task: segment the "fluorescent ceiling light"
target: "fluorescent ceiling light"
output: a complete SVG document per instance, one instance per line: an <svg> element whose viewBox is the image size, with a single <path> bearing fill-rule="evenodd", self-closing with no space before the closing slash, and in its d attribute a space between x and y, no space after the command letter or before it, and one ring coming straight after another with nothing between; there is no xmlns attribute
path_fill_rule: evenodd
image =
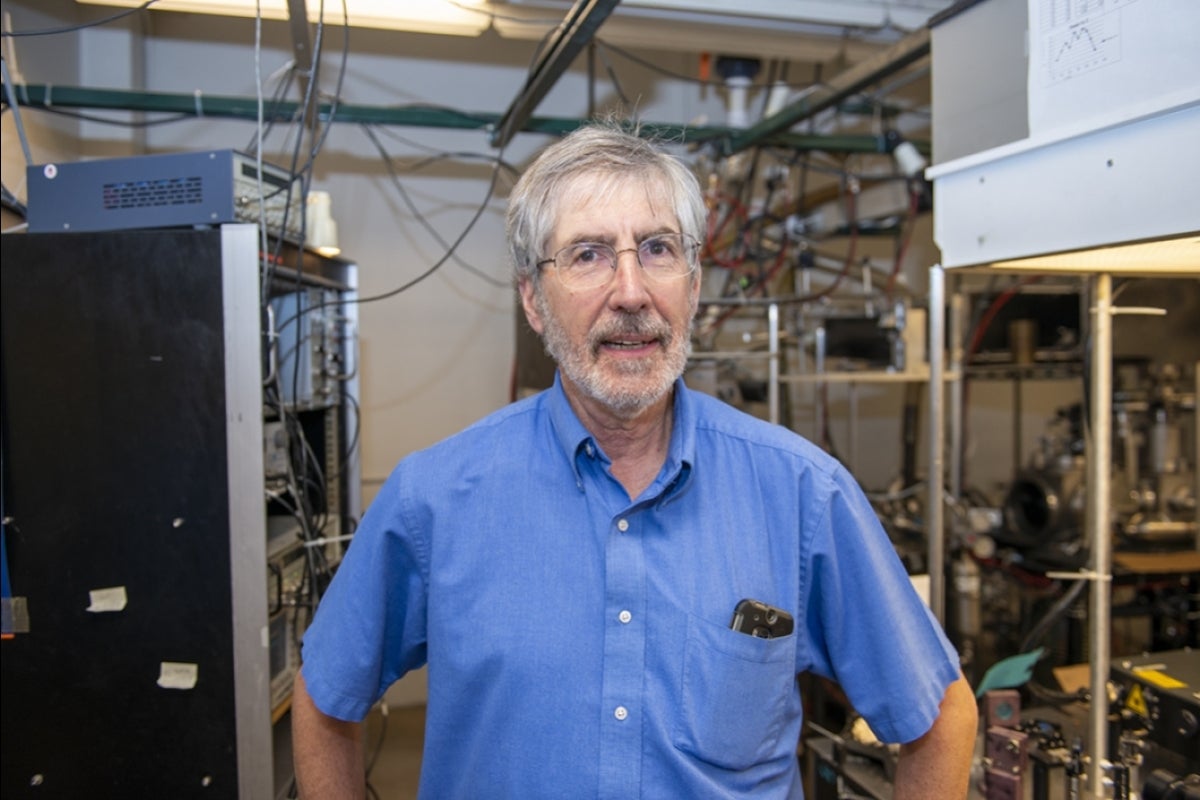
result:
<svg viewBox="0 0 1200 800"><path fill-rule="evenodd" d="M351 26L466 36L478 36L490 26L490 16L485 12L475 11L464 6L483 5L482 0L345 0L346 17ZM157 11L174 11L245 17L256 17L256 5L260 5L263 18L288 20L287 0L228 0L160 0L150 8ZM343 22L342 0L324 0L324 23L330 25L339 25ZM145 0L76 0L82 4L133 7L142 5ZM312 22L319 21L322 4L319 0L307 0L308 17Z"/></svg>
<svg viewBox="0 0 1200 800"><path fill-rule="evenodd" d="M1200 276L1200 234L1190 234L1182 237L1045 255L994 262L990 266L1000 269L1009 269L1043 271L1097 272L1127 274L1192 274Z"/></svg>
<svg viewBox="0 0 1200 800"><path fill-rule="evenodd" d="M843 57L852 63L870 57L900 34L876 43L868 35L848 37L838 28L779 18L770 20L749 16L714 13L722 6L717 5L703 13L630 6L623 0L595 35L604 42L623 47L689 53L703 52L751 55L761 58L782 58L821 62ZM505 3L492 2L484 7L497 12L492 26L503 38L539 41L556 30L568 6L553 0L509 0Z"/></svg>
<svg viewBox="0 0 1200 800"><path fill-rule="evenodd" d="M837 26L872 28L885 28L893 26L909 31L924 26L929 18L949 5L949 0L909 0L905 4L893 0L622 0L622 6L754 17L770 21L787 20Z"/></svg>

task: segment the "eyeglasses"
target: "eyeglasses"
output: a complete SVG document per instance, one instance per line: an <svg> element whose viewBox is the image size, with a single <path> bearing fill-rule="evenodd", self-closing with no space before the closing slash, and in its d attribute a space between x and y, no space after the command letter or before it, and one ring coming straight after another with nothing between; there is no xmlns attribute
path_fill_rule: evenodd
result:
<svg viewBox="0 0 1200 800"><path fill-rule="evenodd" d="M639 263L647 277L657 282L669 282L691 274L695 267L691 255L698 245L691 237L681 233L667 233L649 237L639 242L637 247L617 250L605 243L585 242L572 244L560 250L551 258L536 262L539 268L547 264L553 264L561 281L573 289L586 289L597 288L609 282L616 270L619 254L626 252L635 252Z"/></svg>

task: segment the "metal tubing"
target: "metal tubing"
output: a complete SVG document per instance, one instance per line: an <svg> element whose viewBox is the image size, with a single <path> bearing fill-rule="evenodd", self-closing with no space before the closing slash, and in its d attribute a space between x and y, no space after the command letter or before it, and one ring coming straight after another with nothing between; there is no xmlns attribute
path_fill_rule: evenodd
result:
<svg viewBox="0 0 1200 800"><path fill-rule="evenodd" d="M858 441L858 383L851 380L847 385L848 412L847 465L853 475L858 473L857 453Z"/></svg>
<svg viewBox="0 0 1200 800"><path fill-rule="evenodd" d="M1105 272L1093 277L1093 348L1090 379L1091 399L1090 421L1091 429L1088 486L1091 513L1088 520L1091 555L1091 596L1090 600L1091 630L1089 741L1092 756L1088 766L1088 794L1096 798L1104 798L1103 765L1108 749L1107 709L1107 687L1110 669L1111 570L1110 489L1112 381L1112 277Z"/></svg>
<svg viewBox="0 0 1200 800"><path fill-rule="evenodd" d="M819 446L825 446L826 415L827 411L826 404L828 384L823 381L818 381L814 386L814 423L815 427L813 439ZM822 325L816 329L814 339L814 372L818 377L825 374L826 331Z"/></svg>
<svg viewBox="0 0 1200 800"><path fill-rule="evenodd" d="M778 304L771 303L768 307L768 409L769 419L772 424L779 424L781 419L780 400L780 335L779 308Z"/></svg>
<svg viewBox="0 0 1200 800"><path fill-rule="evenodd" d="M1013 461L1012 474L1017 474L1022 466L1023 412L1022 401L1023 397L1020 367L1016 366L1014 370L1012 385L1013 422L1012 439L1012 457Z"/></svg>
<svg viewBox="0 0 1200 800"><path fill-rule="evenodd" d="M951 496L957 500L963 493L964 415L967 411L964 407L966 374L965 369L964 341L966 328L966 300L961 288L961 281L953 279L955 288L950 300L950 334L949 338L950 368L953 376L949 382L950 424L949 463L948 485Z"/></svg>
<svg viewBox="0 0 1200 800"><path fill-rule="evenodd" d="M945 551L943 511L944 447L944 396L943 373L945 315L944 292L945 271L941 265L934 265L929 272L929 438L928 495L926 508L930 591L929 600L931 610L938 621L945 625Z"/></svg>

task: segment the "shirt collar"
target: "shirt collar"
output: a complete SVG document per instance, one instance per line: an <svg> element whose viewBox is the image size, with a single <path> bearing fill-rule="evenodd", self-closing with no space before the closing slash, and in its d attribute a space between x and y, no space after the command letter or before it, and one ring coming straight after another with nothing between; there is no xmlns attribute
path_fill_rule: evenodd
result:
<svg viewBox="0 0 1200 800"><path fill-rule="evenodd" d="M671 438L666 459L658 477L648 490L647 495L651 497L658 496L660 504L681 491L689 481L695 456L696 440L695 405L683 380L679 377L674 386L673 420ZM574 412L563 388L560 373L556 371L553 385L547 393L545 404L555 436L573 470L576 483L582 490L583 480L578 464L581 450L589 456L593 454L608 464L608 459Z"/></svg>

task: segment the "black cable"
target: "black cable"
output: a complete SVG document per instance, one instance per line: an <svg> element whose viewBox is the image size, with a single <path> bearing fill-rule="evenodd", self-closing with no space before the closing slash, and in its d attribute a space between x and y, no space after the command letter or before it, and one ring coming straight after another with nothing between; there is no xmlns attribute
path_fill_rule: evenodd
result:
<svg viewBox="0 0 1200 800"><path fill-rule="evenodd" d="M621 87L620 81L616 74L615 70L603 49L598 49L597 53L604 66L606 72L620 101L627 107L633 106Z"/></svg>
<svg viewBox="0 0 1200 800"><path fill-rule="evenodd" d="M347 71L349 52L349 31L350 27L347 4L346 0L341 0L343 15L342 25L343 31L341 58L334 91L331 98L329 112L320 136L315 139L310 155L309 162L302 167L300 171L308 171L313 168L316 157L322 148L335 120L343 89L345 76ZM319 91L318 93L318 107L319 105Z"/></svg>
<svg viewBox="0 0 1200 800"><path fill-rule="evenodd" d="M300 131L291 155L289 175L300 181L300 204L306 205L316 159L332 126L341 94L348 63L349 47L349 23L346 2L342 0L343 32L341 60L328 120L318 136L315 123L311 146L306 161L300 166L300 151L303 145L307 119L317 120L319 103L319 66L323 48L324 24L324 0L322 0L319 10L315 41L312 51L312 66L303 100L298 108ZM280 225L281 231L275 242L272 258L263 259L263 304L268 302L266 288L271 285L276 264L280 264L291 210L293 183L289 182ZM299 229L299 242L296 252L297 266L294 285L295 291L300 292L304 243L306 239L307 215L302 213ZM294 61L288 79L280 83L284 91L294 80L297 70ZM283 93L278 92L271 101L278 102Z"/></svg>
<svg viewBox="0 0 1200 800"><path fill-rule="evenodd" d="M1031 694L1043 704L1059 706L1078 702L1087 702L1090 695L1088 689L1082 688L1074 692L1067 692L1047 687L1031 679L1026 685Z"/></svg>
<svg viewBox="0 0 1200 800"><path fill-rule="evenodd" d="M1089 582L1085 580L1077 580L1072 585L1053 605L1025 636L1018 648L1018 653L1026 653L1030 651L1077 599Z"/></svg>
<svg viewBox="0 0 1200 800"><path fill-rule="evenodd" d="M359 444L361 425L361 408L356 398L350 392L341 396L353 405L354 426L353 435L350 442L344 447L342 455L334 471L326 477L327 482L340 481L343 474Z"/></svg>
<svg viewBox="0 0 1200 800"><path fill-rule="evenodd" d="M437 230L419 210L401 181L395 169L391 158L375 134L371 126L363 125L363 130L379 152L393 184L414 217L443 249L451 253L455 263L497 288L504 288L510 285L508 281L499 281L464 261L453 251ZM497 160L493 169L499 169L499 160Z"/></svg>
<svg viewBox="0 0 1200 800"><path fill-rule="evenodd" d="M27 208L8 187L0 183L0 204L6 209L24 218L27 218Z"/></svg>
<svg viewBox="0 0 1200 800"><path fill-rule="evenodd" d="M169 117L144 120L127 120L115 119L93 114L68 110L60 107L36 106L25 105L21 107L26 110L54 114L78 120L127 128L147 128L156 126L176 123L195 119L195 115L188 113L173 115Z"/></svg>
<svg viewBox="0 0 1200 800"><path fill-rule="evenodd" d="M458 247L470 232L488 206L495 190L499 171L499 158L493 170L491 179L483 201L458 237L450 246L446 253L424 272L407 282L391 290L374 296L356 299L352 301L359 304L378 301L390 298L406 291L417 285L439 270L453 255Z"/></svg>
<svg viewBox="0 0 1200 800"><path fill-rule="evenodd" d="M257 154L257 144L260 139L264 140L273 129L279 116L278 109L282 106L283 100L295 79L295 70L289 65L285 74L279 82L269 102L264 102L264 115L269 119L260 136L256 130L254 135L244 149L251 154ZM291 64L295 62L287 62Z"/></svg>

